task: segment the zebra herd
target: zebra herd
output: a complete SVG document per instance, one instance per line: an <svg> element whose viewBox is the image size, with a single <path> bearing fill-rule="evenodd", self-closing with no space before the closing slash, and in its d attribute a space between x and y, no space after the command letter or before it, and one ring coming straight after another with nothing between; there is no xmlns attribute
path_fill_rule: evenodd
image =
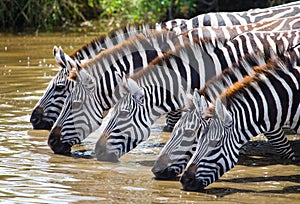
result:
<svg viewBox="0 0 300 204"><path fill-rule="evenodd" d="M109 110L113 108L107 125L95 146L95 153L98 160L116 162L121 157L149 137L152 124L163 115L167 114L165 131L172 131L170 139L161 152L151 171L157 179L172 179L181 175L180 181L185 190L200 191L232 168L237 162L241 147L258 134L264 134L282 158L295 160L295 154L284 133L283 127L287 127L300 133L300 54L300 1L264 9L255 9L243 12L203 14L188 20L177 19L156 25L153 29L147 26L136 27L132 26L113 31L107 36L100 36L68 55L59 47L54 46L53 53L56 61L60 66L59 71L49 84L44 94L34 108L30 120L34 129L45 129L50 130L48 145L57 154L70 154L72 146L81 142L91 133L100 127Z"/></svg>

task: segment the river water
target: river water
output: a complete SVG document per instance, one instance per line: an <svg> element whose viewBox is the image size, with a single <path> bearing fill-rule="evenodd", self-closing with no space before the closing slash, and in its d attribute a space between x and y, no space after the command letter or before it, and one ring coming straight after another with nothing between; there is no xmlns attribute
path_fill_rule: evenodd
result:
<svg viewBox="0 0 300 204"><path fill-rule="evenodd" d="M164 120L160 120L153 127L150 139L131 152L121 158L119 163L100 162L93 158L92 151L96 140L102 129L93 134L80 145L74 147L72 151L88 150L80 155L71 157L53 154L47 145L48 131L33 130L29 121L31 110L42 95L48 83L57 72L58 68L52 55L53 45L60 45L68 53L94 38L96 34L85 35L81 34L41 34L37 36L31 35L8 35L0 34L0 156L0 201L4 203L157 203L279 203L300 203L300 162L292 163L281 160L266 143L262 141L249 145L249 153L240 159L239 164L233 169L225 174L219 181L212 184L202 193L182 191L179 181L158 181L153 179L151 168L163 145L171 135L162 131ZM290 135L289 138L293 143L299 158L299 135Z"/></svg>

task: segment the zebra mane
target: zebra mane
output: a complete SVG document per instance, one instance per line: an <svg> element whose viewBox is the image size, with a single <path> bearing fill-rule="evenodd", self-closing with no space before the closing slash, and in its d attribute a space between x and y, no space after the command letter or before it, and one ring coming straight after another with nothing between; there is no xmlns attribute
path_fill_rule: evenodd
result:
<svg viewBox="0 0 300 204"><path fill-rule="evenodd" d="M232 86L234 82L232 81L239 81L243 79L244 75L248 75L252 73L253 69L252 66L257 66L264 65L266 60L262 56L258 57L254 57L248 53L238 62L234 63L230 69L229 67L225 69L219 74L213 77L205 83L204 87L198 90L199 94L205 96L206 99L210 101L214 101L214 97L215 98L226 89L226 87Z"/></svg>
<svg viewBox="0 0 300 204"><path fill-rule="evenodd" d="M176 61L177 60L188 61L189 53L194 53L193 57L194 56L198 56L200 58L202 54L202 48L197 44L191 43L188 41L176 46L174 50L175 51L170 51L163 54L163 56L157 57L149 64L149 66L141 70L130 76L133 80L138 80L143 77L147 79L147 78L160 69L165 69L165 68L172 60ZM194 64L190 64L191 67ZM199 65L194 65L197 66Z"/></svg>
<svg viewBox="0 0 300 204"><path fill-rule="evenodd" d="M267 77L271 75L278 75L277 70L281 70L285 72L290 70L289 69L291 62L286 56L287 59L283 60L281 58L277 57L273 57L273 58L268 59L267 63L261 66L254 66L252 67L253 71L250 75L244 77L243 80L239 81L235 83L231 86L225 89L219 97L223 103L225 105L228 107L233 98L238 97L248 88L249 88L254 85L252 84L255 83L259 83L259 82L262 78ZM248 63L243 63L246 64L243 66L247 66L251 67ZM257 56L254 57L257 58Z"/></svg>
<svg viewBox="0 0 300 204"><path fill-rule="evenodd" d="M98 44L102 44L104 42L105 38L109 37L108 36L104 34L100 35L95 38L91 41L83 45L79 48L73 51L69 56L72 58L74 58L80 50L83 50L87 48L88 47L93 47L93 45L100 43Z"/></svg>
<svg viewBox="0 0 300 204"><path fill-rule="evenodd" d="M119 44L109 49L104 50L96 56L80 66L84 67L83 68L93 67L95 64L100 63L104 60L102 59L108 59L108 61L111 61L111 59L116 59L125 56L131 52L150 51L154 51L156 47L161 47L163 52L169 51L169 49L164 50L162 43L163 43L169 40L173 41L176 36L175 32L167 31L146 30L144 33L140 33L131 37Z"/></svg>
<svg viewBox="0 0 300 204"><path fill-rule="evenodd" d="M128 25L130 26L125 26L121 28L118 28L114 29L107 34L101 34L95 38L91 41L85 44L71 53L69 57L74 58L80 50L84 50L88 48L89 47L95 47L99 46L105 48L106 48L105 44L113 44L112 40L114 39L116 42L120 42L124 37L126 35L131 36L137 34L141 32L145 29L150 28L148 27L150 26L146 25L141 28L139 26L135 25Z"/></svg>

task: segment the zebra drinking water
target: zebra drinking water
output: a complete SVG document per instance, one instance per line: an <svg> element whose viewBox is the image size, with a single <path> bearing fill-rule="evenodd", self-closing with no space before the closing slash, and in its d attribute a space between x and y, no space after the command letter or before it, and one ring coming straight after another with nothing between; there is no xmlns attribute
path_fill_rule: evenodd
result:
<svg viewBox="0 0 300 204"><path fill-rule="evenodd" d="M135 35L143 31L141 29L133 27L127 27L129 28L120 29L113 31L108 35L101 35L76 50L69 56L64 55L61 49L55 46L53 51L54 53L55 59L60 66L60 68L57 74L50 82L47 87L45 92L41 98L37 103L34 108L31 115L30 121L32 124L34 129L43 129L50 130L59 115L63 105L66 97L74 87L74 82L67 79L71 70L71 66L70 61L73 65L76 60L80 62L84 60L90 59L95 56L103 50L104 50L122 42L130 37Z"/></svg>
<svg viewBox="0 0 300 204"><path fill-rule="evenodd" d="M285 60L285 62L275 58L263 66L255 68L253 74L244 78L243 80L224 90L222 94L214 101L214 108L209 110L208 114L200 118L206 121L207 125L202 132L198 144L196 152L189 162L180 180L185 190L196 191L200 191L204 188L218 179L226 172L233 168L237 162L240 148L252 138L257 135L262 133L269 136L272 141L283 146L282 151L289 151L289 146L285 149L285 144L281 144L284 132L281 127L288 126L300 134L300 96L300 70L293 58ZM294 154L290 154L289 159L295 159ZM296 60L299 62L299 55Z"/></svg>

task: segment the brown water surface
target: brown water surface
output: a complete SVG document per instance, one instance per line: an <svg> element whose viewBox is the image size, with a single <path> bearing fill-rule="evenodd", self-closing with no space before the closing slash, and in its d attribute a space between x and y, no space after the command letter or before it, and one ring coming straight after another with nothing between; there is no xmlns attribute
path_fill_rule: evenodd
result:
<svg viewBox="0 0 300 204"><path fill-rule="evenodd" d="M67 53L94 38L94 34L88 35L39 34L39 36L25 35L8 35L0 34L0 158L0 200L9 203L201 203L300 203L300 169L299 162L293 163L282 161L266 143L259 142L249 146L249 153L241 158L239 165L227 173L217 182L211 185L203 193L187 192L182 190L179 181L160 181L154 180L150 169L163 145L171 134L162 132L163 120L154 125L151 137L144 143L128 154L121 158L120 162L115 164L98 161L91 157L94 144L101 129L92 135L78 147L73 150L88 149L80 158L57 155L53 154L47 145L48 131L40 131L32 130L29 120L32 109L45 90L47 84L56 73L58 69L54 62L52 51L53 45L61 45ZM294 142L299 157L299 136L289 136Z"/></svg>

